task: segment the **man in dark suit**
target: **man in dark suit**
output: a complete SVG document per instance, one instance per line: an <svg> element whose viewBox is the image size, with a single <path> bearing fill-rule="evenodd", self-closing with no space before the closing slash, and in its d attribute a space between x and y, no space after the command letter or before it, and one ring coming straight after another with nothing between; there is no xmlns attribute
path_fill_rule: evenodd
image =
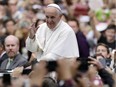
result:
<svg viewBox="0 0 116 87"><path fill-rule="evenodd" d="M89 45L86 38L80 29L78 21L75 19L69 19L68 22L69 26L71 26L75 33L77 41L79 48L79 53L80 57L86 57L86 59L89 55Z"/></svg>
<svg viewBox="0 0 116 87"><path fill-rule="evenodd" d="M5 36L0 36L0 66L1 64L4 60L8 58L8 57L5 50L4 46L4 42Z"/></svg>
<svg viewBox="0 0 116 87"><path fill-rule="evenodd" d="M19 39L16 37L12 35L10 35L6 37L5 40L5 44L4 42L6 52L8 56L8 58L4 60L1 64L0 69L4 70L7 69L14 69L14 68L22 66L27 63L27 59L24 58L19 52Z"/></svg>

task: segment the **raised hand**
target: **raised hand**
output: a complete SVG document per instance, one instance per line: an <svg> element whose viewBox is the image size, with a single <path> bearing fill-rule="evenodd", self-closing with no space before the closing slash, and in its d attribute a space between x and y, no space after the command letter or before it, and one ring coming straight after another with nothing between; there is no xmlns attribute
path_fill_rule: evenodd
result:
<svg viewBox="0 0 116 87"><path fill-rule="evenodd" d="M38 25L37 27L37 22L39 21L35 22L28 28L29 30L29 38L33 39L37 30L39 27Z"/></svg>

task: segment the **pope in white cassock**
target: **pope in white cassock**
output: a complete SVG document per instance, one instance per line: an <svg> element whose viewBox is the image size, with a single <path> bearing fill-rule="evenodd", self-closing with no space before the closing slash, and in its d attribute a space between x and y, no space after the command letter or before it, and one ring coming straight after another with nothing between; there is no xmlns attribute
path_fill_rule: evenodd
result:
<svg viewBox="0 0 116 87"><path fill-rule="evenodd" d="M79 54L78 47L74 31L71 28L68 24L61 20L62 14L61 8L56 4L49 4L45 9L46 22L40 25L39 24L39 28L35 27L35 24L31 24L33 25L28 29L30 29L29 36L26 41L26 47L29 51L33 52L37 52L37 59L38 61L43 60L56 60L60 58L74 58L79 57Z"/></svg>

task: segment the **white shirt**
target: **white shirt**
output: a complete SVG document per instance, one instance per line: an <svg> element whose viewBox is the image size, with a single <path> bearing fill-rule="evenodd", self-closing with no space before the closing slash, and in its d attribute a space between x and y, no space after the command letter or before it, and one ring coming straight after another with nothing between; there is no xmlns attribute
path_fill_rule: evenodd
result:
<svg viewBox="0 0 116 87"><path fill-rule="evenodd" d="M77 42L75 34L72 28L66 23L62 21L61 20L53 30L52 30L48 28L46 23L41 24L37 31L35 35L35 38L34 39L30 39L29 36L26 41L26 47L29 51L33 52L37 52L37 59L38 61L43 60L56 60L60 58L74 58L79 57L79 54Z"/></svg>
<svg viewBox="0 0 116 87"><path fill-rule="evenodd" d="M2 57L6 52L5 50L0 56L1 59Z"/></svg>

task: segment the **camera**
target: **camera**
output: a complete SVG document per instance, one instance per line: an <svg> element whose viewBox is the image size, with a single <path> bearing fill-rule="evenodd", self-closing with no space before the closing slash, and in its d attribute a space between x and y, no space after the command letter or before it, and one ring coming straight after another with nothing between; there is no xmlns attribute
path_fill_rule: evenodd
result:
<svg viewBox="0 0 116 87"><path fill-rule="evenodd" d="M76 59L78 60L76 61L79 61L81 63L77 69L78 71L83 72L83 73L88 71L88 68L90 64L89 65L88 61L93 61L87 57L80 57Z"/></svg>
<svg viewBox="0 0 116 87"><path fill-rule="evenodd" d="M57 61L47 61L47 66L46 67L48 71L49 72L56 71L56 67L58 66Z"/></svg>

